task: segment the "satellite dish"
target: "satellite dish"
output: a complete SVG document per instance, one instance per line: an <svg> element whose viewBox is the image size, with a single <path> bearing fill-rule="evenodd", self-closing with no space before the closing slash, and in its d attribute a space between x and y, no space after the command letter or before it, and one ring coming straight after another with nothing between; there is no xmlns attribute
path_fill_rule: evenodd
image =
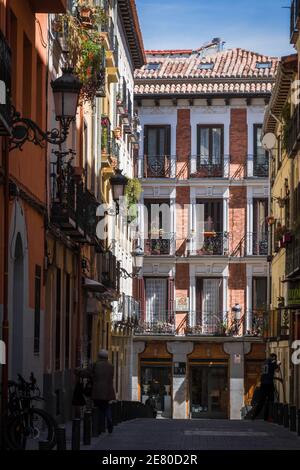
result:
<svg viewBox="0 0 300 470"><path fill-rule="evenodd" d="M265 150L271 150L275 148L277 141L276 136L272 133L269 133L265 134L262 140L262 145Z"/></svg>

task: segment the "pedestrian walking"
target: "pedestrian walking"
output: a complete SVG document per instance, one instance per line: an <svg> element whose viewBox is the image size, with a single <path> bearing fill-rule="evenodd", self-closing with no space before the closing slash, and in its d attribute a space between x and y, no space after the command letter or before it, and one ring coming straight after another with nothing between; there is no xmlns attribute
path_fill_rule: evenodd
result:
<svg viewBox="0 0 300 470"><path fill-rule="evenodd" d="M113 385L114 369L112 364L108 360L108 350L100 350L98 354L98 360L91 366L84 369L76 369L75 374L83 378L87 378L90 380L92 385L91 390L91 396L95 405L99 410L99 418L103 424L106 422L106 426L109 433L112 433L113 429L112 415L110 402L116 399L116 397Z"/></svg>
<svg viewBox="0 0 300 470"><path fill-rule="evenodd" d="M265 362L263 366L263 370L261 376L261 383L258 395L258 401L253 411L251 420L255 420L265 406L264 413L264 417L266 421L268 418L268 408L267 403L274 403L274 394L275 390L274 386L275 372L280 370L280 362L277 361L277 355L273 352Z"/></svg>

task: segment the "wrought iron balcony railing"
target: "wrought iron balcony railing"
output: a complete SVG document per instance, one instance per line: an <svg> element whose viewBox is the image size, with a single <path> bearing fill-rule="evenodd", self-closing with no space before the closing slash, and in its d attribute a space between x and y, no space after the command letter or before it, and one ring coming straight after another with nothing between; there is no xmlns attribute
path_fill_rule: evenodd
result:
<svg viewBox="0 0 300 470"><path fill-rule="evenodd" d="M173 311L154 311L146 310L146 312L141 313L141 317L136 326L134 331L136 335L175 335L176 331L175 320L175 315Z"/></svg>
<svg viewBox="0 0 300 470"><path fill-rule="evenodd" d="M300 6L300 1L298 0L293 0L291 3L291 7L290 28L290 43L295 44L297 40L299 32L299 26Z"/></svg>
<svg viewBox="0 0 300 470"><path fill-rule="evenodd" d="M157 234L153 232L148 239L145 240L145 245L144 249L145 255L170 255L172 250L172 245L175 239L175 233L163 233L160 230Z"/></svg>
<svg viewBox="0 0 300 470"><path fill-rule="evenodd" d="M188 318L186 330L186 335L191 336L226 336L228 326L227 313L224 314L223 312L217 313L203 311L199 312L190 312Z"/></svg>
<svg viewBox="0 0 300 470"><path fill-rule="evenodd" d="M102 258L102 266L101 281L103 285L114 290L119 291L119 264L115 255L110 251L101 254Z"/></svg>
<svg viewBox="0 0 300 470"><path fill-rule="evenodd" d="M267 159L267 156L265 161L258 161L256 157L254 155L253 168L253 177L262 178L268 178L269 176L269 163Z"/></svg>
<svg viewBox="0 0 300 470"><path fill-rule="evenodd" d="M255 311L251 312L251 331L246 331L246 319L247 315L242 315L240 319L236 319L231 313L225 312L216 313L203 311L197 312L191 311L188 316L188 320L185 335L192 336L227 336L227 337L248 335L251 336L262 336L264 331L264 314L259 311Z"/></svg>
<svg viewBox="0 0 300 470"><path fill-rule="evenodd" d="M300 234L299 234L292 236L292 241L286 245L286 276L290 276L300 271Z"/></svg>
<svg viewBox="0 0 300 470"><path fill-rule="evenodd" d="M225 156L209 157L202 155L197 155L193 156L190 156L190 178L208 178L206 177L215 178L228 178L229 160L229 156Z"/></svg>
<svg viewBox="0 0 300 470"><path fill-rule="evenodd" d="M144 155L144 178L168 178L175 177L176 167L176 158L168 155L164 155L156 156Z"/></svg>
<svg viewBox="0 0 300 470"><path fill-rule="evenodd" d="M282 308L283 309L277 308L279 309L269 311L265 314L264 331L264 336L269 339L288 339L290 332L290 314L288 309Z"/></svg>
<svg viewBox="0 0 300 470"><path fill-rule="evenodd" d="M267 256L268 254L268 235L265 231L264 233L247 233L246 242L246 256L252 255L255 256Z"/></svg>
<svg viewBox="0 0 300 470"><path fill-rule="evenodd" d="M188 256L228 256L228 240L229 236L228 232L221 232L219 233L211 231L210 232L206 231L208 232L204 232L198 236L196 234L190 241L190 250L188 250Z"/></svg>

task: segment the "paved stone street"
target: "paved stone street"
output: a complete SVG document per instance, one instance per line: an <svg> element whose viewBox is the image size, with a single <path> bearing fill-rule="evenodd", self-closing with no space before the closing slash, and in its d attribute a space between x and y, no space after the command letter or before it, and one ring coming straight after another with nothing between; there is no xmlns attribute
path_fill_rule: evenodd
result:
<svg viewBox="0 0 300 470"><path fill-rule="evenodd" d="M254 422L248 421L208 420L151 420L141 419L119 424L114 430L112 435L105 434L98 439L93 439L93 445L87 449L102 450L216 450L300 450L300 437L280 426L259 421Z"/></svg>

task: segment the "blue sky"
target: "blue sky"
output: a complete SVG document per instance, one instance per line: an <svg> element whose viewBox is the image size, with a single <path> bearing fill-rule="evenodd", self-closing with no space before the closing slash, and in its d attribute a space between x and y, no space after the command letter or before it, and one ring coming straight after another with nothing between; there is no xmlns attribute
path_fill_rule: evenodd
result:
<svg viewBox="0 0 300 470"><path fill-rule="evenodd" d="M226 43L225 48L240 47L268 55L282 56L294 52L289 43L289 22L290 10L281 7L290 5L290 0L136 0L145 45L145 49L194 49L215 37L221 37Z"/></svg>

